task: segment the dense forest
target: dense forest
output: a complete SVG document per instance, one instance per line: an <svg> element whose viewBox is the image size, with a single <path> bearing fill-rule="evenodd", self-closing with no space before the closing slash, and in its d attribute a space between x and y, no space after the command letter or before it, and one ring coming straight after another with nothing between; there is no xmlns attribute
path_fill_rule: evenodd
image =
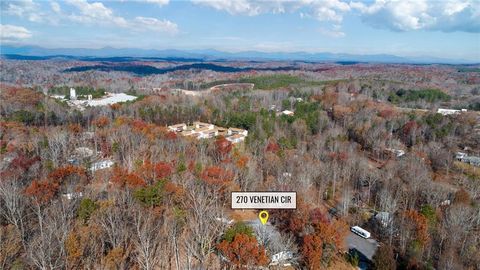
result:
<svg viewBox="0 0 480 270"><path fill-rule="evenodd" d="M368 83L359 79L321 80L288 73L261 75L245 75L235 79L216 78L210 86L223 82L248 82L257 85L253 90L229 90L194 97L171 92L148 94L134 102L77 110L66 103L44 95L39 87L1 86L0 167L0 269L261 269L272 264L272 255L287 251L292 253L288 261L294 269L354 269L362 259L351 253L346 242L351 226L360 226L368 230L380 245L369 264L372 269L480 269L480 168L455 158L458 151L473 156L480 154L479 114L473 111L444 115L420 107L437 108L458 98L435 87L383 87L375 79ZM232 211L229 200L231 191L288 191L297 191L297 210L275 210L270 212L270 223L278 234L270 234L249 223L256 219L257 211ZM221 126L248 129L245 143L233 144L222 136L203 140L180 136L167 130L168 124L206 122ZM50 88L50 93L64 93L71 86L88 93L104 92L103 88L83 84L84 89L72 83ZM112 160L112 167L97 170L93 164ZM293 111L293 115L281 114L283 110ZM396 155L394 150L403 151L404 155Z"/></svg>

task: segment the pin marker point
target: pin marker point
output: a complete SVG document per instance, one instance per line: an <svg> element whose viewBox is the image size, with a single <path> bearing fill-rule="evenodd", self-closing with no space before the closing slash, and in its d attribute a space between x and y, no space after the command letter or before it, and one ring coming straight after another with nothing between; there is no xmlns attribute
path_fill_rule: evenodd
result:
<svg viewBox="0 0 480 270"><path fill-rule="evenodd" d="M264 210L259 213L259 218L262 224L265 225L267 223L268 219L269 216L267 211Z"/></svg>

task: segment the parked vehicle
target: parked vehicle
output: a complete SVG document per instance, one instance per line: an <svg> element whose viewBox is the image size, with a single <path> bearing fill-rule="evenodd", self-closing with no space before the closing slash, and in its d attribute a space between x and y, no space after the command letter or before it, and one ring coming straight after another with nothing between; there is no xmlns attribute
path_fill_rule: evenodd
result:
<svg viewBox="0 0 480 270"><path fill-rule="evenodd" d="M352 228L351 226L351 231L356 234L366 239L370 238L371 235L370 232L369 232L358 226L353 226Z"/></svg>

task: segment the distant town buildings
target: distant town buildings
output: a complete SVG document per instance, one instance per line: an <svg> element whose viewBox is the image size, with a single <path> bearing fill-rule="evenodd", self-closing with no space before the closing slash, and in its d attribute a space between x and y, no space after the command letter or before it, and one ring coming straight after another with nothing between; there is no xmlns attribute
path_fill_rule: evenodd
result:
<svg viewBox="0 0 480 270"><path fill-rule="evenodd" d="M234 144L239 143L244 141L248 134L247 130L236 128L229 128L219 127L214 125L210 123L196 122L195 121L191 126L187 126L187 124L183 123L168 126L168 130L170 131L186 137L193 137L199 139L204 139L213 138L219 136L224 136L226 139Z"/></svg>
<svg viewBox="0 0 480 270"><path fill-rule="evenodd" d="M90 168L91 171L94 172L98 170L109 168L113 166L114 164L115 163L111 160L108 159L104 160L103 160L93 163Z"/></svg>
<svg viewBox="0 0 480 270"><path fill-rule="evenodd" d="M463 112L467 112L467 109L456 110L452 109L442 109L440 107L437 111L437 113L439 113L443 115L450 115L457 114Z"/></svg>
<svg viewBox="0 0 480 270"><path fill-rule="evenodd" d="M77 98L76 94L76 90L74 88L70 88L70 99L72 100L76 100Z"/></svg>
<svg viewBox="0 0 480 270"><path fill-rule="evenodd" d="M87 107L105 106L122 102L132 101L137 99L137 97L123 93L112 93L106 92L105 96L99 98L93 99L93 95L87 95L86 98L88 99L79 99L74 88L70 88L70 99L66 99L65 95L53 95L50 97L64 101L70 106L78 109L82 111Z"/></svg>

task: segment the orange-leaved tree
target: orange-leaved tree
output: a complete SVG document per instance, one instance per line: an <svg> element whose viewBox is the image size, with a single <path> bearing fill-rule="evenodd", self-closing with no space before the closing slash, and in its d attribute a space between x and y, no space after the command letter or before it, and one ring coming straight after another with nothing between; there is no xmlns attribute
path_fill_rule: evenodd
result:
<svg viewBox="0 0 480 270"><path fill-rule="evenodd" d="M266 255L264 247L260 246L255 237L246 234L240 233L235 235L233 241L231 242L224 240L218 245L218 249L228 260L232 264L238 267L260 266L268 264L268 258Z"/></svg>
<svg viewBox="0 0 480 270"><path fill-rule="evenodd" d="M115 185L121 188L127 187L130 188L142 187L146 185L146 184L145 180L136 174L132 172L129 173L128 171L119 167L115 167L113 171L113 176L112 174L111 182Z"/></svg>
<svg viewBox="0 0 480 270"><path fill-rule="evenodd" d="M25 194L30 197L34 199L37 203L41 204L45 204L49 202L57 193L59 189L59 185L56 183L46 180L34 180L25 190Z"/></svg>
<svg viewBox="0 0 480 270"><path fill-rule="evenodd" d="M201 175L202 180L204 180L207 184L212 185L224 186L229 183L233 180L233 172L217 166L211 166L204 169Z"/></svg>
<svg viewBox="0 0 480 270"><path fill-rule="evenodd" d="M220 159L223 159L227 157L231 151L233 147L232 143L226 139L222 136L220 136L216 139L215 144L216 146L216 150L220 157Z"/></svg>
<svg viewBox="0 0 480 270"><path fill-rule="evenodd" d="M309 234L304 237L303 240L301 252L304 259L305 264L308 269L321 269L322 258L323 250L323 243L321 237L315 234Z"/></svg>

